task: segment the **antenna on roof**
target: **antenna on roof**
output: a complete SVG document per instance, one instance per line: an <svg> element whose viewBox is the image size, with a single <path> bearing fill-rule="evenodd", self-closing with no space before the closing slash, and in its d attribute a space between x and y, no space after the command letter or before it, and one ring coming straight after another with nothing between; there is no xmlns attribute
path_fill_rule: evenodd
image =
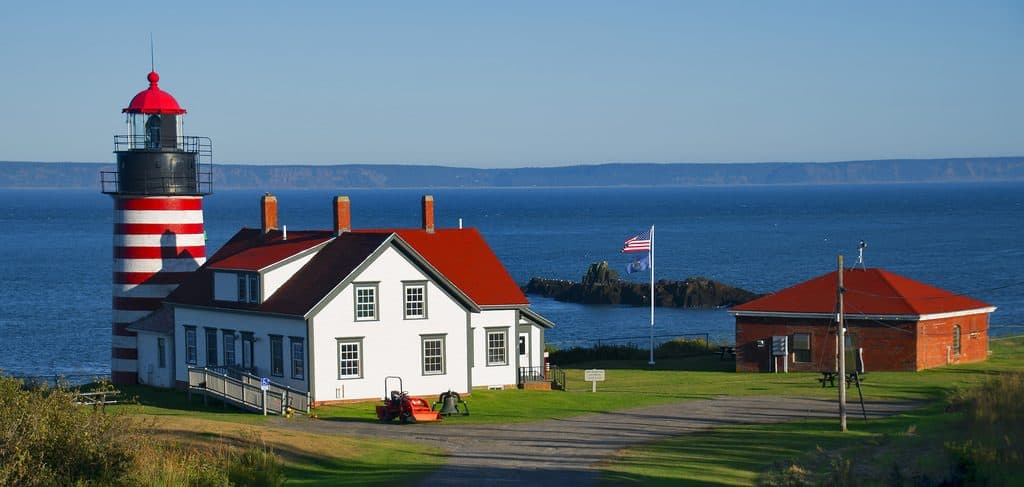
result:
<svg viewBox="0 0 1024 487"><path fill-rule="evenodd" d="M150 33L150 37L151 59L151 72L156 70L155 69L155 61L154 46L153 35L151 31Z"/></svg>
<svg viewBox="0 0 1024 487"><path fill-rule="evenodd" d="M864 250L868 247L867 243L863 240L860 240L858 247L858 257L855 266L858 264L863 268L861 269L866 270L864 259Z"/></svg>

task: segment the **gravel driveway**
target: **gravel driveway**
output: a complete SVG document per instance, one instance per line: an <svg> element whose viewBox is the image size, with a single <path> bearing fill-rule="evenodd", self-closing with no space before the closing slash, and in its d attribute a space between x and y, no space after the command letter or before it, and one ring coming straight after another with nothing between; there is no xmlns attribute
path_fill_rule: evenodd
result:
<svg viewBox="0 0 1024 487"><path fill-rule="evenodd" d="M528 423L459 425L450 423L410 425L330 421L298 421L275 418L273 425L282 428L320 433L389 438L420 442L445 449L450 455L447 464L424 480L421 486L446 486L513 485L580 487L597 485L599 472L595 464L620 449L637 444L732 424L776 423L808 418L833 417L838 414L835 400L769 397L723 397L718 399L689 401L630 409L614 413L591 414L564 419L554 419ZM912 403L868 403L867 408L870 418L891 415L918 406ZM860 416L860 408L850 404L850 421L854 421Z"/></svg>

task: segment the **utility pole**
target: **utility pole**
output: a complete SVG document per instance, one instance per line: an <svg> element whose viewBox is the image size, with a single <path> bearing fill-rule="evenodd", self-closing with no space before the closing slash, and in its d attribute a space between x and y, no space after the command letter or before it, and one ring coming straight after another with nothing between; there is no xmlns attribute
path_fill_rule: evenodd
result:
<svg viewBox="0 0 1024 487"><path fill-rule="evenodd" d="M839 404L840 426L842 432L847 432L846 395L845 337L845 326L843 296L844 292L843 283L843 257L840 253L838 257L838 272L837 270L838 284L837 292L838 300L838 311L837 315L838 329L838 353L837 360L838 364L839 386Z"/></svg>

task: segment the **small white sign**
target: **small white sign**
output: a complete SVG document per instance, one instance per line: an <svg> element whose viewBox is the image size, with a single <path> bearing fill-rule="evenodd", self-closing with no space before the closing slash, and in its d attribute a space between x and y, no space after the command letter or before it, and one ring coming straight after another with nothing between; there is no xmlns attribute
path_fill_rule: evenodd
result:
<svg viewBox="0 0 1024 487"><path fill-rule="evenodd" d="M605 369L586 369L584 373L584 380L592 382L599 381L605 381Z"/></svg>
<svg viewBox="0 0 1024 487"><path fill-rule="evenodd" d="M270 384L269 378L263 377L265 378L261 378L261 390L266 392L269 388L269 384Z"/></svg>

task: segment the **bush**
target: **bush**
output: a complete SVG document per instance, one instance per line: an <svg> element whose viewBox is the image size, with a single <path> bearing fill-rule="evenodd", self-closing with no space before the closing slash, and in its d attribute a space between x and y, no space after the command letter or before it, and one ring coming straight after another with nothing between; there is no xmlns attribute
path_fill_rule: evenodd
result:
<svg viewBox="0 0 1024 487"><path fill-rule="evenodd" d="M20 380L0 377L0 485L16 485L21 486L83 484L95 483L110 484L122 479L130 468L136 444L132 433L135 423L128 418L117 415L110 415L96 409L75 404L75 393L63 387L26 389Z"/></svg>
<svg viewBox="0 0 1024 487"><path fill-rule="evenodd" d="M575 347L564 350L554 350L550 352L550 359L553 364L563 365L584 362L614 360L649 360L649 349L640 347L634 344L599 344L591 347ZM655 348L655 358L679 358L708 353L709 349L708 343L702 339L678 338L662 343Z"/></svg>
<svg viewBox="0 0 1024 487"><path fill-rule="evenodd" d="M1024 373L1015 372L997 376L977 388L967 391L959 391L950 398L950 409L963 412L965 419L964 431L969 435L965 441L949 442L945 445L953 458L950 475L953 482L971 485L1010 485L1024 466Z"/></svg>
<svg viewBox="0 0 1024 487"><path fill-rule="evenodd" d="M280 486L284 481L281 464L275 454L254 434L246 435L239 448L202 449L162 444L147 433L148 425L133 417L75 404L76 392L64 387L26 387L21 381L0 376L0 486L102 485L227 487L231 485Z"/></svg>

